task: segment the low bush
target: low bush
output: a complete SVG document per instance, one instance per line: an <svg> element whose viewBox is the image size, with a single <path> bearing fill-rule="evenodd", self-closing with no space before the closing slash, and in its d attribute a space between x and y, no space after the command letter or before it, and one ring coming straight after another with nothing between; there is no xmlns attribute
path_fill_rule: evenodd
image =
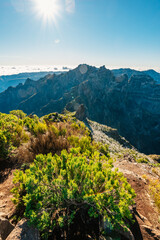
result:
<svg viewBox="0 0 160 240"><path fill-rule="evenodd" d="M147 158L143 157L138 158L137 156L136 161L136 162L141 163L148 163L149 161Z"/></svg>
<svg viewBox="0 0 160 240"><path fill-rule="evenodd" d="M85 148L93 152L95 148L92 144L91 142L91 138L87 136L83 137L84 131L89 135L89 133L86 129L73 129L70 123L66 122L66 123L61 122L59 123L52 123L47 126L47 131L43 134L44 133L40 133L35 137L34 135L30 137L30 140L27 145L22 145L18 150L16 157L19 163L32 162L37 154L46 154L50 153L55 154L55 153L60 154L60 152L64 149L68 150L72 147L80 147L82 153L83 152Z"/></svg>
<svg viewBox="0 0 160 240"><path fill-rule="evenodd" d="M85 149L80 147L72 148L69 153L64 149L59 156L50 154L46 155L37 155L35 160L25 172L21 171L17 171L13 181L15 185L12 191L14 195L13 201L17 205L17 209L24 209L24 216L29 219L30 223L36 226L41 232L43 239L47 239L52 232L56 233L57 228L64 234L69 234L70 231L73 231L72 226L78 217L83 220L84 224L86 225L90 219L97 219L102 218L116 228L120 225L125 227L125 218L131 219L131 214L129 208L134 202L135 193L122 174L117 169L113 170L112 160L104 155L102 155L97 151L91 152L87 140ZM84 229L81 229L80 233L84 233Z"/></svg>
<svg viewBox="0 0 160 240"><path fill-rule="evenodd" d="M10 114L12 114L16 116L21 119L23 119L27 116L26 115L22 110L14 110L10 111Z"/></svg>
<svg viewBox="0 0 160 240"><path fill-rule="evenodd" d="M141 176L148 182L149 190L149 192L153 199L160 213L160 180L158 179L152 179L149 177L145 175ZM152 171L156 173L157 174L156 168L155 170L153 167Z"/></svg>
<svg viewBox="0 0 160 240"><path fill-rule="evenodd" d="M160 213L160 182L157 178L157 180L151 180L150 178L149 182L149 186L150 192L153 198L155 203L158 208L158 209Z"/></svg>
<svg viewBox="0 0 160 240"><path fill-rule="evenodd" d="M23 127L23 120L12 114L6 114L0 113L0 158L7 158L11 151L15 148L19 147L21 143L27 142L29 139L28 135L25 131Z"/></svg>

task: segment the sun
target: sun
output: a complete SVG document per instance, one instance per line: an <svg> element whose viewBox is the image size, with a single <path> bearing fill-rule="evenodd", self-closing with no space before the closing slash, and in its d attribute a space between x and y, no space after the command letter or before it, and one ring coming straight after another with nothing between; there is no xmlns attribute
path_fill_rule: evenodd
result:
<svg viewBox="0 0 160 240"><path fill-rule="evenodd" d="M61 6L60 5L60 0L33 0L34 13L35 12L37 16L37 17L42 19L43 23L45 24L53 22L56 24L57 17L61 16L60 15Z"/></svg>

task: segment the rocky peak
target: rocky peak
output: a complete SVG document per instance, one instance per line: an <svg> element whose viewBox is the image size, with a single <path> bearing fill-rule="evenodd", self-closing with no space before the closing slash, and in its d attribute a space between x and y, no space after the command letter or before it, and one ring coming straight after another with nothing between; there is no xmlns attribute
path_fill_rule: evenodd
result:
<svg viewBox="0 0 160 240"><path fill-rule="evenodd" d="M34 81L29 78L28 77L24 84L25 85L29 85L33 83Z"/></svg>

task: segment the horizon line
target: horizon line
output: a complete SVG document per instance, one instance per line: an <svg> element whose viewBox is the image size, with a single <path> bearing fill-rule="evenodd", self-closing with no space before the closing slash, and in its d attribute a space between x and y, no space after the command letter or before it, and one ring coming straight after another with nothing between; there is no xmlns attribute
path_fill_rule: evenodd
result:
<svg viewBox="0 0 160 240"><path fill-rule="evenodd" d="M22 73L43 72L50 72L63 71L72 70L79 66L83 64L73 65L35 65L29 65L23 64L25 65L0 65L0 76L14 75ZM84 64L91 66L97 67L98 68L104 66L105 66L105 68L110 70L123 69L129 69L139 71L144 71L153 70L159 73L160 73L160 68L154 67L146 68L148 67L132 67L116 66L100 65L95 65L83 63Z"/></svg>

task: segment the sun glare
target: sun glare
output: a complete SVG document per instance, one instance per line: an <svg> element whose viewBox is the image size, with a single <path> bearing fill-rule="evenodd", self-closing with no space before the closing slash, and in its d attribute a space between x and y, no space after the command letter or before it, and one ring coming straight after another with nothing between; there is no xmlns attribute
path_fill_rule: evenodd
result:
<svg viewBox="0 0 160 240"><path fill-rule="evenodd" d="M61 8L60 4L60 0L33 0L34 6L34 10L38 18L41 18L44 24L54 22L56 24L57 17L60 16L60 12Z"/></svg>

